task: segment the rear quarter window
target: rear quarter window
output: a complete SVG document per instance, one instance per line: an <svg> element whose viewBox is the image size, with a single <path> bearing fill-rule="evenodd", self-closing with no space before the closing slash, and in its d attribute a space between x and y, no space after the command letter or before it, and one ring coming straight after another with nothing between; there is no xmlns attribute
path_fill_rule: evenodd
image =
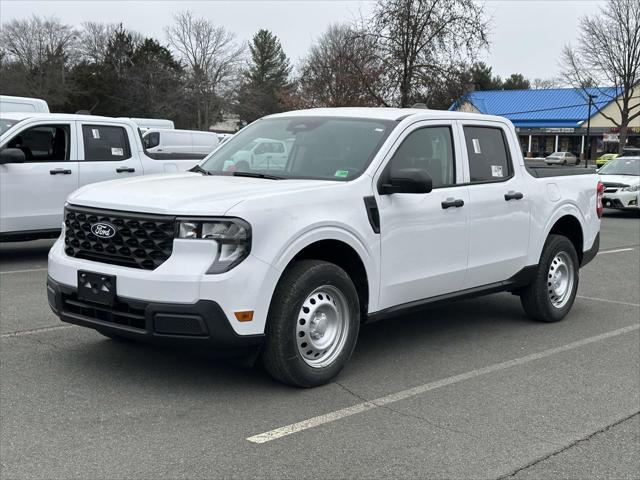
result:
<svg viewBox="0 0 640 480"><path fill-rule="evenodd" d="M506 180L513 175L513 170L505 136L502 129L495 127L487 127L465 126L464 131L465 138L469 161L470 180L472 183L491 182L498 182Z"/></svg>

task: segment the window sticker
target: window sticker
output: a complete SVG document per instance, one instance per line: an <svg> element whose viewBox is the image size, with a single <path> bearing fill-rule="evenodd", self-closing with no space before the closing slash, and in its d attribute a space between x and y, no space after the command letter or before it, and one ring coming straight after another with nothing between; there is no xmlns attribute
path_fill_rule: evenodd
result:
<svg viewBox="0 0 640 480"><path fill-rule="evenodd" d="M346 178L347 177L349 173L348 170L337 170L334 175L336 177Z"/></svg>
<svg viewBox="0 0 640 480"><path fill-rule="evenodd" d="M92 133L93 139L100 139L100 133L98 129L94 128L93 130L92 128Z"/></svg>
<svg viewBox="0 0 640 480"><path fill-rule="evenodd" d="M474 151L474 153L479 155L482 154L480 143L479 139L474 139L476 138L472 139L472 140Z"/></svg>
<svg viewBox="0 0 640 480"><path fill-rule="evenodd" d="M123 148L118 148L112 147L111 150L111 155L114 156L124 156L124 152Z"/></svg>
<svg viewBox="0 0 640 480"><path fill-rule="evenodd" d="M498 166L492 165L491 167L492 177L496 177L501 178L503 177L503 168L502 166Z"/></svg>

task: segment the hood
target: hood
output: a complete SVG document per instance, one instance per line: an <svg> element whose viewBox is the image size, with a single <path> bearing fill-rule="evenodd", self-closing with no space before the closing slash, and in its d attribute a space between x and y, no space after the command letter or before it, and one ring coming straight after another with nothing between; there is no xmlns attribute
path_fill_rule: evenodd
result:
<svg viewBox="0 0 640 480"><path fill-rule="evenodd" d="M622 184L630 186L636 185L636 184L640 183L640 176L622 175L599 174L599 177L601 182L605 183Z"/></svg>
<svg viewBox="0 0 640 480"><path fill-rule="evenodd" d="M204 176L198 173L179 173L142 176L93 184L81 188L69 196L68 202L72 204L99 208L150 213L184 215L224 215L229 209L247 199L264 198L285 193L292 193L320 188L329 188L342 182L315 180L280 180L227 176Z"/></svg>

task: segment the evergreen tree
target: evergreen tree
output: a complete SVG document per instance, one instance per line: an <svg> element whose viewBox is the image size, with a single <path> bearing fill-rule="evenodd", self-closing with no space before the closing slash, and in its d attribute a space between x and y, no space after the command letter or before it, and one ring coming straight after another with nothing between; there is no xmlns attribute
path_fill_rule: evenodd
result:
<svg viewBox="0 0 640 480"><path fill-rule="evenodd" d="M282 111L283 107L282 97L291 89L289 78L292 69L289 60L283 50L280 41L274 34L267 30L261 28L254 36L249 45L251 60L243 75L243 80L237 99L237 111L243 121L251 122L265 115Z"/></svg>

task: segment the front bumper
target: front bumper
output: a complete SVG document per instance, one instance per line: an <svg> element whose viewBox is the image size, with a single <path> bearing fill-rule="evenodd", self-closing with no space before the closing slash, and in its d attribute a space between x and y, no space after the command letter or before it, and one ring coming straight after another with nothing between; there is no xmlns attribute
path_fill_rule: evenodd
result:
<svg viewBox="0 0 640 480"><path fill-rule="evenodd" d="M215 304L231 330L239 337L262 335L265 330L267 316L272 296L280 276L279 272L270 265L251 254L240 264L228 272L217 274L205 274L217 255L210 241L190 240L175 240L171 256L161 265L153 270L146 270L69 257L64 250L64 239L60 237L49 252L48 273L52 285L62 292L77 292L79 270L114 276L116 280L116 293L118 302L142 305L138 310L143 310L145 322L144 330L153 337L153 317L147 318L147 310L155 312L157 305L171 306L170 311L190 314L195 307L196 314L203 305ZM253 311L253 320L241 322L236 317L234 312ZM208 306L202 316L205 327L212 311ZM60 315L63 320L74 323L74 315ZM98 324L84 324L93 328L105 326ZM208 329L209 335L213 337L216 330ZM68 309L62 312L74 313ZM215 337L210 340L215 344Z"/></svg>
<svg viewBox="0 0 640 480"><path fill-rule="evenodd" d="M205 348L213 347L219 351L240 349L260 346L264 335L239 335L234 332L226 315L216 302L209 300L201 300L191 304L148 302L118 297L116 303L112 307L79 300L76 288L63 285L48 277L47 282L47 295L49 304L54 313L64 322L91 328L110 334L152 343Z"/></svg>
<svg viewBox="0 0 640 480"><path fill-rule="evenodd" d="M605 193L602 201L605 208L626 209L639 209L639 204L640 192L629 192L619 191L615 193Z"/></svg>

